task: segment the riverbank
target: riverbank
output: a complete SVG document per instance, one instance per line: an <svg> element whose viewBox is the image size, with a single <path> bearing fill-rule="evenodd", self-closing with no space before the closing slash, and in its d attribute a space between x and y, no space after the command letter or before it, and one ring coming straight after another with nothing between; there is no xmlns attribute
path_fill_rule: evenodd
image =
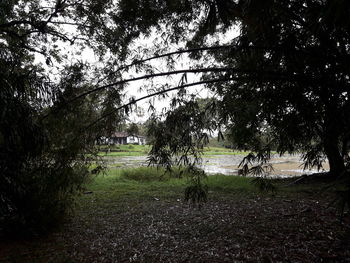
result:
<svg viewBox="0 0 350 263"><path fill-rule="evenodd" d="M209 175L217 174L218 173L228 175L238 175L239 165L245 156L245 153L236 154L235 152L231 152L235 154L227 155L222 154L216 155L204 155L202 158L202 163L197 165ZM277 177L282 178L299 176L303 174L308 174L326 171L329 169L328 163L324 163L324 170L318 171L317 169L309 170L303 170L303 165L299 155L284 155L286 156L273 155L270 161L274 169L269 173L273 177ZM133 156L106 156L102 157L105 162L105 165L110 168L134 168L148 166L147 155L135 155Z"/></svg>
<svg viewBox="0 0 350 263"><path fill-rule="evenodd" d="M350 237L348 228L339 223L335 207L328 206L335 193L322 191L325 182L314 182L286 187L292 179L274 180L278 188L275 194L259 192L251 183L251 178L228 176L211 176L207 179L209 200L200 207L194 207L183 201L183 194L187 180L170 176L161 178L157 175L148 180L141 178L144 172L132 174L131 169L125 172L118 170L110 170L107 175L98 175L87 185L84 193L78 198L75 213L61 229L45 237L28 240L1 240L0 245L0 262L219 262L248 261L252 262L263 261L318 262L322 261L345 262L350 261Z"/></svg>

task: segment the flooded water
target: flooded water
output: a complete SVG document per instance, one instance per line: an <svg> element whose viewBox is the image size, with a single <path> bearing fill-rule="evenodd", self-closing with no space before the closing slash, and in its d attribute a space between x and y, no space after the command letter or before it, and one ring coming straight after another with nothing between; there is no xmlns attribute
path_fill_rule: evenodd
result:
<svg viewBox="0 0 350 263"><path fill-rule="evenodd" d="M218 173L226 175L238 175L239 164L245 156L243 155L214 155L212 156L207 156L203 157L202 165L200 167L208 174L216 174ZM274 170L271 172L271 176L276 177L292 177L303 174L309 174L314 173L319 171L315 170L303 170L303 166L300 159L300 155L286 155L284 156L274 155L270 162L273 166ZM107 164L111 166L124 168L129 167L134 167L147 166L147 156L128 156L126 157L105 157ZM329 168L328 163L325 163L324 166L326 172Z"/></svg>

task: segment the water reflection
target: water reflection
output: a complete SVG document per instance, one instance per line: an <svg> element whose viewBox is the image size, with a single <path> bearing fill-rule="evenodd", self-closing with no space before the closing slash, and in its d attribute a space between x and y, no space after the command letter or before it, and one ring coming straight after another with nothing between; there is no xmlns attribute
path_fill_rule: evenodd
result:
<svg viewBox="0 0 350 263"><path fill-rule="evenodd" d="M238 166L244 157L244 155L216 155L214 156L207 156L203 157L201 168L208 174L216 174L218 173L226 175L237 175L239 167ZM319 172L315 169L311 170L303 170L302 162L300 160L300 155L288 155L282 156L276 155L272 157L271 162L273 165L274 170L272 173L272 177L291 177L303 174L309 174ZM134 167L147 166L147 156L128 156L126 157L104 157L108 165L114 167ZM329 168L327 163L323 165L326 172Z"/></svg>

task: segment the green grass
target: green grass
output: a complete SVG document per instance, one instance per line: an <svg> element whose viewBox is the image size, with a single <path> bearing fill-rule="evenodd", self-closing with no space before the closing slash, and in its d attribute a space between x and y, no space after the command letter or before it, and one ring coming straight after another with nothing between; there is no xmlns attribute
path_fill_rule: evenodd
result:
<svg viewBox="0 0 350 263"><path fill-rule="evenodd" d="M157 181L166 181L170 179L176 179L181 178L187 175L182 174L185 172L184 169L175 168L173 171L169 172L162 168L152 167L141 167L137 168L123 169L116 172L120 174L121 178L138 181L144 182Z"/></svg>
<svg viewBox="0 0 350 263"><path fill-rule="evenodd" d="M249 152L244 151L240 151L223 147L205 147L203 152L205 156L206 155L245 155L249 153Z"/></svg>
<svg viewBox="0 0 350 263"><path fill-rule="evenodd" d="M112 151L129 152L148 152L150 149L150 145L140 145L128 144L124 145L120 144L122 145L114 145L108 146L104 145L100 146L100 149L103 150L109 149Z"/></svg>
<svg viewBox="0 0 350 263"><path fill-rule="evenodd" d="M100 146L100 151L99 156L142 156L147 155L150 149L150 145L137 145L130 144L126 145L116 145L108 147L109 146Z"/></svg>
<svg viewBox="0 0 350 263"><path fill-rule="evenodd" d="M214 151L208 150L203 152L204 156L219 155L246 155L250 152L242 151Z"/></svg>
<svg viewBox="0 0 350 263"><path fill-rule="evenodd" d="M237 176L213 175L215 176L208 176L206 180L204 182L208 185L209 189L210 190L220 192L232 192L236 191L245 192L255 192L256 190L254 186L251 182L253 178Z"/></svg>
<svg viewBox="0 0 350 263"><path fill-rule="evenodd" d="M110 169L103 175L95 176L91 182L86 185L86 191L90 191L94 193L95 198L95 202L99 202L104 206L113 201L120 201L137 202L143 199L150 200L157 198L164 200L184 199L184 190L189 184L190 175L183 170L177 168L171 173L165 173L165 170L151 167L138 167L140 168L116 169ZM251 195L257 191L251 183L251 178L234 176L214 175L202 180L208 186L209 196L223 195L235 193ZM83 195L80 201L86 203L87 196Z"/></svg>
<svg viewBox="0 0 350 263"><path fill-rule="evenodd" d="M131 204L140 202L143 200L154 200L154 198L167 199L178 199L183 197L183 192L187 184L187 180L183 178L176 178L175 174L170 175L168 174L164 175L163 171L147 167L139 167L141 168L118 169L111 169L104 175L95 176L85 187L87 192L91 191L94 196L94 202L99 203L102 207L106 207L112 202L126 203ZM86 206L87 202L91 197L88 195L82 195L78 201L81 205Z"/></svg>
<svg viewBox="0 0 350 263"><path fill-rule="evenodd" d="M234 150L228 148L220 147L204 147L204 151L207 152L234 152Z"/></svg>
<svg viewBox="0 0 350 263"><path fill-rule="evenodd" d="M159 169L152 167L126 168L122 169L114 167L108 170L103 174L95 176L86 186L87 191L92 191L97 199L104 203L114 200L125 200L125 198L136 201L145 198L151 200L156 197L162 199L183 199L185 190L189 183L190 174L176 167L172 173L165 173L164 169ZM209 199L212 197L221 197L226 196L230 199L233 195L244 196L250 196L258 194L264 195L252 182L253 178L237 176L227 176L218 174L207 176L202 182L208 186ZM296 179L290 178L288 179L272 179L272 183L276 186L278 195L287 197L306 193L315 194L320 193L325 185L321 183L315 184L308 184L294 185L287 187L286 186Z"/></svg>
<svg viewBox="0 0 350 263"><path fill-rule="evenodd" d="M128 151L130 152L111 152L107 153L103 152L98 153L99 156L111 157L115 157L132 156L143 156L147 155L147 153L139 152L134 152Z"/></svg>
<svg viewBox="0 0 350 263"><path fill-rule="evenodd" d="M143 156L147 155L151 148L151 146L149 145L133 145L129 144L131 145L120 145L110 146L109 148L106 146L101 146L101 151L98 156L114 157L131 156ZM215 155L245 155L249 153L247 152L234 150L222 147L205 147L203 151L204 156Z"/></svg>

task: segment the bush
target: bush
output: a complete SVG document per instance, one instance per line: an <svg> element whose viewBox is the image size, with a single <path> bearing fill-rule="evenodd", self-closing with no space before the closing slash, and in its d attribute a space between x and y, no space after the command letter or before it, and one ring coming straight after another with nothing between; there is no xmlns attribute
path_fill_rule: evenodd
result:
<svg viewBox="0 0 350 263"><path fill-rule="evenodd" d="M80 172L78 168L73 168L68 170L46 169L42 170L30 175L30 171L23 172L22 175L17 176L16 180L11 182L7 186L8 189L5 194L7 200L1 204L2 212L1 224L5 233L13 235L34 235L44 233L56 226L61 222L71 210L76 192L80 190L80 186L85 180L88 173L83 168Z"/></svg>
<svg viewBox="0 0 350 263"><path fill-rule="evenodd" d="M69 213L72 206L74 197L80 190L89 173L88 168L94 152L87 157L81 153L90 146L85 142L94 142L86 132L75 139L76 131L71 131L74 123L79 130L78 120L83 118L77 114L71 115L67 113L48 116L44 122L39 122L37 114L33 108L24 102L13 99L10 95L3 100L0 95L0 108L2 113L0 119L0 230L11 235L31 235L43 233L55 226ZM83 119L82 124L87 122ZM74 109L80 110L76 106Z"/></svg>
<svg viewBox="0 0 350 263"><path fill-rule="evenodd" d="M141 181L145 182L146 181L155 181L168 180L172 178L178 178L189 177L189 173L186 169L182 168L174 168L170 171L165 171L167 170L163 168L151 167L140 167L138 168L123 169L119 171L122 178L130 180Z"/></svg>
<svg viewBox="0 0 350 263"><path fill-rule="evenodd" d="M35 160L30 158L23 162L12 160L7 160L7 164L17 164L19 168L13 167L0 175L0 224L4 233L14 235L32 235L44 233L62 221L71 210L76 193L81 190L81 186L85 181L89 173L85 165L77 163L67 163L63 164L59 162L55 163L51 158L46 160L43 156ZM2 162L0 166L4 167L6 163Z"/></svg>

